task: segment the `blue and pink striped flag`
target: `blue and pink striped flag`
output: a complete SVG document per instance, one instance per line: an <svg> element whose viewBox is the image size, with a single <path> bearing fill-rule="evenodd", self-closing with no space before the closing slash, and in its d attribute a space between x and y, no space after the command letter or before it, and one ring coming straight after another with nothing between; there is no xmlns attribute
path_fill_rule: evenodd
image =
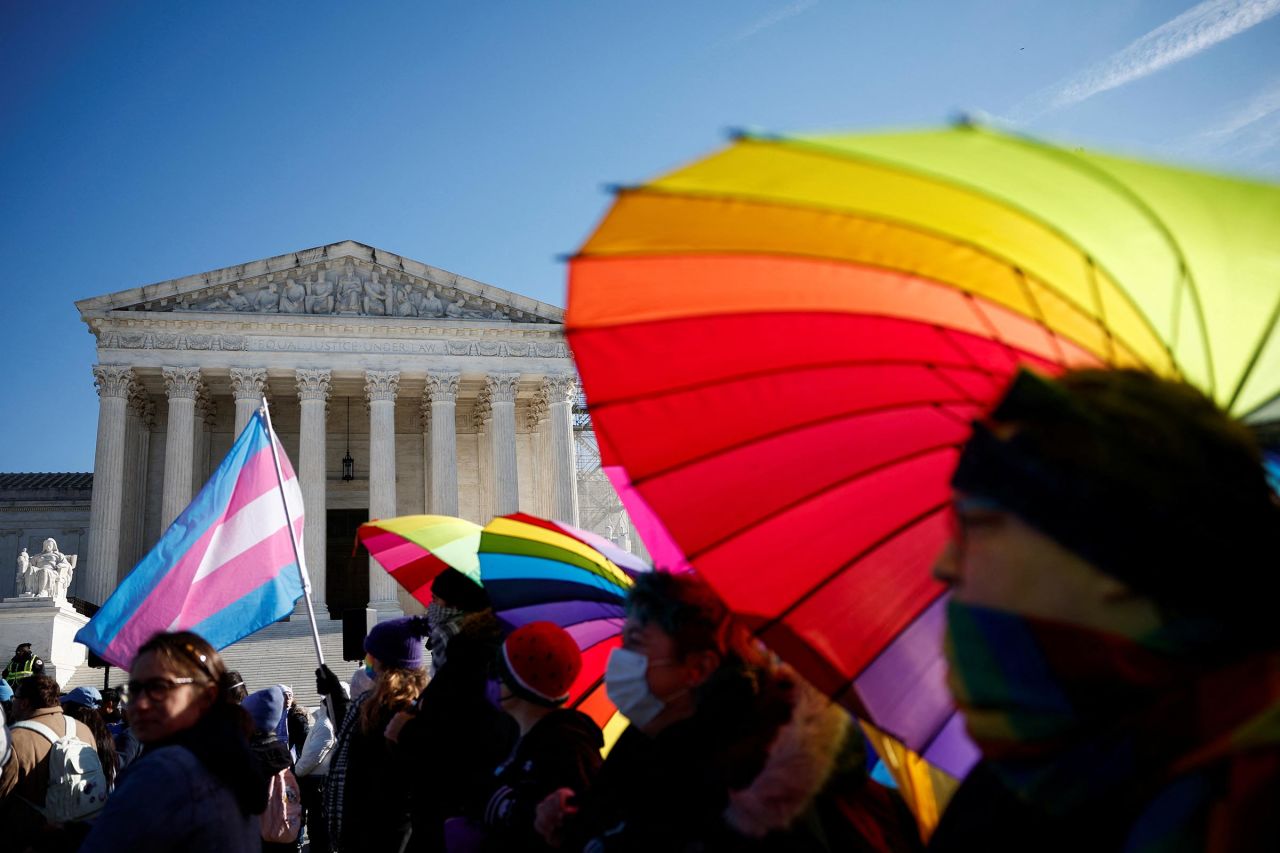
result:
<svg viewBox="0 0 1280 853"><path fill-rule="evenodd" d="M75 638L110 663L127 669L137 649L159 631L194 630L218 650L288 615L304 592L301 574L289 534L271 447L274 440L283 476L284 490L301 554L304 507L296 475L277 438L272 434L262 411L256 412L214 475Z"/></svg>

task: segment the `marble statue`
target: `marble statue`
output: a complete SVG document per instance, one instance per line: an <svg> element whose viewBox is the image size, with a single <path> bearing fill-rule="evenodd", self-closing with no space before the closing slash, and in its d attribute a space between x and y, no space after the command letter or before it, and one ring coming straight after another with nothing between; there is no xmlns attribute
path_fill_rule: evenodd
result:
<svg viewBox="0 0 1280 853"><path fill-rule="evenodd" d="M21 550L17 558L17 572L15 580L15 593L19 595L29 592L28 588L31 578L30 561L27 549L24 546Z"/></svg>
<svg viewBox="0 0 1280 853"><path fill-rule="evenodd" d="M316 281L308 284L308 293L306 297L306 305L307 313L316 314L332 314L334 309L334 287L326 278L322 271Z"/></svg>
<svg viewBox="0 0 1280 853"><path fill-rule="evenodd" d="M258 312L271 313L278 311L280 300L279 295L274 288L268 286L257 292L254 304L254 310Z"/></svg>
<svg viewBox="0 0 1280 853"><path fill-rule="evenodd" d="M280 313L301 313L305 310L306 289L293 278L288 278L282 290L280 296L279 309Z"/></svg>
<svg viewBox="0 0 1280 853"><path fill-rule="evenodd" d="M337 288L337 312L357 314L361 312L361 300L363 285L355 271L354 265L348 264L343 275L339 280Z"/></svg>
<svg viewBox="0 0 1280 853"><path fill-rule="evenodd" d="M362 301L363 313L367 315L380 316L387 314L386 308L387 290L386 286L378 280L378 275L376 270L364 284L364 295Z"/></svg>
<svg viewBox="0 0 1280 853"><path fill-rule="evenodd" d="M417 299L418 314L422 317L439 317L444 315L444 304L438 297L433 288L428 288L423 291L419 291L414 294Z"/></svg>
<svg viewBox="0 0 1280 853"><path fill-rule="evenodd" d="M42 552L31 559L25 596L28 592L31 597L47 597L64 602L71 583L78 555L65 555L58 549L56 540L48 538L43 541Z"/></svg>
<svg viewBox="0 0 1280 853"><path fill-rule="evenodd" d="M401 317L411 317L419 315L417 305L413 299L413 294L409 285L400 285L395 288L395 315Z"/></svg>
<svg viewBox="0 0 1280 853"><path fill-rule="evenodd" d="M227 303L230 307L232 311L241 312L252 312L253 308L250 302L243 294L233 291L227 295Z"/></svg>

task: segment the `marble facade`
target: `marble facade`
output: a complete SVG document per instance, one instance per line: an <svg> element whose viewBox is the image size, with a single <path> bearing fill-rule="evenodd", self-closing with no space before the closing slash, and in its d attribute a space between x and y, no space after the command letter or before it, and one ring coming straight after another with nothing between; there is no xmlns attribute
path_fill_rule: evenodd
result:
<svg viewBox="0 0 1280 853"><path fill-rule="evenodd" d="M563 335L563 310L355 242L346 241L76 302L82 318L97 340L97 363L92 370L99 397L98 428L87 546L81 547L72 595L100 604L208 478L265 393L277 432L299 475L306 510L305 553L320 614L325 612L327 581L343 567L326 565L327 519L335 510L366 511L370 518L425 512L456 514L482 523L493 515L521 510L577 524L578 500L571 407L577 379ZM421 610L376 564L370 563L367 606L384 616ZM342 481L342 459L348 448L357 465L354 480Z"/></svg>

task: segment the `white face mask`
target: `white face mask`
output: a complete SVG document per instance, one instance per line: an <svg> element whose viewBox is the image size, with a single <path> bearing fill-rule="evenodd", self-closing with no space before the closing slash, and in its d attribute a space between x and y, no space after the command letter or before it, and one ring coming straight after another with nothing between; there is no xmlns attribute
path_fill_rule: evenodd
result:
<svg viewBox="0 0 1280 853"><path fill-rule="evenodd" d="M666 702L653 694L648 687L646 676L649 665L668 663L669 661L650 661L645 655L622 648L615 648L608 659L605 677L606 694L622 715L639 727L645 727L665 709ZM673 696L666 701L677 697Z"/></svg>

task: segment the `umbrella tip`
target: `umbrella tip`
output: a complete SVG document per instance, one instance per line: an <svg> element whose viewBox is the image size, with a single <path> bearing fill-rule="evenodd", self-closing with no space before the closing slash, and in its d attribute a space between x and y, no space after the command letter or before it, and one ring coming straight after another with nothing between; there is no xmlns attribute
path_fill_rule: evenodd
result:
<svg viewBox="0 0 1280 853"><path fill-rule="evenodd" d="M620 194L627 189L627 185L620 183L605 183L600 186L603 192L609 195L615 196Z"/></svg>
<svg viewBox="0 0 1280 853"><path fill-rule="evenodd" d="M726 136L733 142L748 140L778 141L784 139L781 135L764 130L760 128L738 127L730 127L725 130Z"/></svg>
<svg viewBox="0 0 1280 853"><path fill-rule="evenodd" d="M982 123L976 114L966 111L958 111L952 115L951 122L952 126L958 129L973 129L979 127Z"/></svg>

